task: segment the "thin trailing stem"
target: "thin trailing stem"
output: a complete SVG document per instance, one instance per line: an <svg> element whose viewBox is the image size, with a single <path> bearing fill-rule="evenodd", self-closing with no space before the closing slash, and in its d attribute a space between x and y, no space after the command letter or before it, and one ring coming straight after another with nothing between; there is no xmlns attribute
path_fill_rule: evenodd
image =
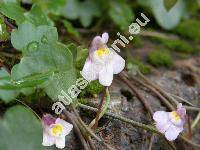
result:
<svg viewBox="0 0 200 150"><path fill-rule="evenodd" d="M170 100L177 105L179 102L177 101L166 92L154 83L147 78L139 71L138 70L138 74L143 80L144 78L144 82L145 81L150 85L160 92L163 96Z"/></svg>
<svg viewBox="0 0 200 150"><path fill-rule="evenodd" d="M191 122L191 118L188 114L187 116L188 126L188 137L191 141L192 135Z"/></svg>
<svg viewBox="0 0 200 150"><path fill-rule="evenodd" d="M199 123L200 119L200 111L197 116L191 126L191 127L193 130L198 123Z"/></svg>
<svg viewBox="0 0 200 150"><path fill-rule="evenodd" d="M110 150L116 150L113 148L108 144L107 144L93 132L82 120L76 110L74 106L72 104L72 108L74 113L82 127L84 128L87 133L87 135L88 133L90 137L91 136L100 143L102 144Z"/></svg>
<svg viewBox="0 0 200 150"><path fill-rule="evenodd" d="M199 111L200 113L200 108L198 107L186 106L184 104L185 109L193 111Z"/></svg>
<svg viewBox="0 0 200 150"><path fill-rule="evenodd" d="M87 138L88 143L90 146L91 150L95 150L95 147L93 142L92 141L91 137L89 135Z"/></svg>
<svg viewBox="0 0 200 150"><path fill-rule="evenodd" d="M173 94L169 94L172 96L178 100L179 100L188 104L189 105L194 106L192 103L185 99L179 96Z"/></svg>
<svg viewBox="0 0 200 150"><path fill-rule="evenodd" d="M106 86L105 90L106 100L102 107L104 108L100 109L102 110L98 112L100 112L98 116L98 120L100 120L107 110L108 106L110 102L110 96L108 88ZM89 125L90 128L94 125L95 128L95 122L96 124L97 116Z"/></svg>
<svg viewBox="0 0 200 150"><path fill-rule="evenodd" d="M126 123L128 123L136 127L138 127L151 132L156 133L162 136L164 135L162 134L154 127L150 125L146 125L136 121L129 119L125 117L121 116L108 112L104 114L106 115L113 118L114 119L116 119ZM98 109L93 107L82 104L79 103L78 105L79 107L84 109L89 110L96 112ZM182 140L183 140L189 144L195 147L199 147L200 149L200 145L197 144L192 142L192 141L183 136L180 136ZM167 141L173 149L176 149L172 142Z"/></svg>
<svg viewBox="0 0 200 150"><path fill-rule="evenodd" d="M150 90L152 92L160 99L162 103L166 105L169 110L174 110L175 109L173 105L164 97L155 89L142 81L137 79L138 78L132 77L131 78L139 83Z"/></svg>
<svg viewBox="0 0 200 150"><path fill-rule="evenodd" d="M81 142L83 147L85 150L89 150L88 146L82 133L81 132L80 128L71 114L71 113L66 110L63 110L64 113L67 118L67 120L73 124L73 129L74 127L75 132L79 138Z"/></svg>
<svg viewBox="0 0 200 150"><path fill-rule="evenodd" d="M119 74L120 77L122 81L126 84L127 84L127 86L131 89L134 94L135 92L136 97L140 100L151 115L152 118L154 112L153 111L149 104L145 99L138 91L136 87L132 84L130 82L126 77L127 75L123 72Z"/></svg>
<svg viewBox="0 0 200 150"><path fill-rule="evenodd" d="M138 75L143 79L150 85L160 92L163 96L169 100L177 105L179 102L172 96L168 93L166 92L161 88L147 78L139 71L138 70ZM196 111L200 111L200 108L191 106L184 106L187 110Z"/></svg>
<svg viewBox="0 0 200 150"><path fill-rule="evenodd" d="M14 99L18 102L19 102L23 105L29 109L30 109L30 111L34 113L41 122L42 119L41 118L32 108L22 101L17 99Z"/></svg>
<svg viewBox="0 0 200 150"><path fill-rule="evenodd" d="M94 129L95 131L98 126L98 122L100 118L100 113L102 112L102 108L104 101L106 93L107 87L105 87L103 91L103 94L101 100L99 104L98 109L96 116L97 117L93 120L95 121L94 125L92 121L91 124L88 126Z"/></svg>
<svg viewBox="0 0 200 150"><path fill-rule="evenodd" d="M5 18L4 19L5 24L11 28L12 29L16 29L16 26L15 26L11 23Z"/></svg>
<svg viewBox="0 0 200 150"><path fill-rule="evenodd" d="M125 117L114 114L114 113L107 112L104 114L112 118L128 123L132 124L134 126L144 129L148 131L150 131L154 133L161 134L160 132L156 130L153 126L143 124L136 121L130 120L132 119L125 118ZM87 105L81 104L79 102L78 106L81 108L95 112L99 111L98 110L98 109Z"/></svg>
<svg viewBox="0 0 200 150"><path fill-rule="evenodd" d="M150 139L149 146L148 150L152 150L153 143L154 139L154 134L152 134Z"/></svg>

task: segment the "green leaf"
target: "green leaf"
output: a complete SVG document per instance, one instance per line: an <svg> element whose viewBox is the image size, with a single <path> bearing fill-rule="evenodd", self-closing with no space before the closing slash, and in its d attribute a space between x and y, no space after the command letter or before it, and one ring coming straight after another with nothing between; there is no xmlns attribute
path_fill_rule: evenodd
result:
<svg viewBox="0 0 200 150"><path fill-rule="evenodd" d="M4 23L4 19L0 14L0 42L8 39L9 38L9 34L7 30L6 24Z"/></svg>
<svg viewBox="0 0 200 150"><path fill-rule="evenodd" d="M11 108L5 113L5 114L3 119L1 119L0 124L0 138L1 136L0 145L0 149L9 150L40 150L44 149L42 146L42 127L40 122L39 121L30 110L21 106L15 106Z"/></svg>
<svg viewBox="0 0 200 150"><path fill-rule="evenodd" d="M70 19L78 19L79 15L79 2L76 0L67 0L64 6L61 11L61 14L67 18Z"/></svg>
<svg viewBox="0 0 200 150"><path fill-rule="evenodd" d="M123 1L119 1L119 0L117 1L111 1L110 6L109 15L114 22L115 24L119 26L121 30L127 30L129 26L134 19L135 17L132 11L130 6L126 3Z"/></svg>
<svg viewBox="0 0 200 150"><path fill-rule="evenodd" d="M73 60L75 61L77 56L77 45L73 44L75 43L71 43L67 45L67 47L71 52L73 56Z"/></svg>
<svg viewBox="0 0 200 150"><path fill-rule="evenodd" d="M92 22L92 18L100 16L100 10L98 6L95 2L91 0L87 0L82 2L80 2L77 0L68 0L63 8L61 12L62 15L69 19L80 19L81 23L84 27L88 27L91 23Z"/></svg>
<svg viewBox="0 0 200 150"><path fill-rule="evenodd" d="M85 61L88 55L88 49L86 49L80 46L78 47L74 44L72 43L67 45L68 49L72 52L74 60L75 65L78 70L81 70L83 67Z"/></svg>
<svg viewBox="0 0 200 150"><path fill-rule="evenodd" d="M159 0L150 0L150 4L154 15L156 19L156 20L161 27L168 30L173 28L178 24L185 13L185 1L183 0L179 0L176 4L169 12L165 9L163 1Z"/></svg>
<svg viewBox="0 0 200 150"><path fill-rule="evenodd" d="M167 11L169 11L177 2L177 0L164 0L164 5Z"/></svg>
<svg viewBox="0 0 200 150"><path fill-rule="evenodd" d="M95 4L95 2L90 0L87 0L85 1L81 3L80 2L79 11L79 17L81 22L84 27L88 27L91 24L93 17L99 17L100 15L100 11L98 6L96 2Z"/></svg>
<svg viewBox="0 0 200 150"><path fill-rule="evenodd" d="M0 4L0 12L9 18L10 18L16 21L18 23L16 24L21 24L25 19L24 13L25 11L24 9L20 7L19 3L18 3L14 1L13 2L11 1L1 1Z"/></svg>
<svg viewBox="0 0 200 150"><path fill-rule="evenodd" d="M11 72L12 78L14 80L19 80L24 78L25 77L30 76L34 74L38 74L39 73L44 74L48 72L56 73L60 71L65 70L72 67L73 60L72 59L72 55L71 53L65 46L58 43L50 45L51 44L39 44L37 50L31 52L24 56L21 60L20 64L14 66ZM19 73L14 73L16 71Z"/></svg>
<svg viewBox="0 0 200 150"><path fill-rule="evenodd" d="M61 94L62 89L65 93L68 93L68 88L71 86L76 84L76 73L74 69L72 68L70 69L66 70L68 71L63 71L56 74L52 76L48 82L45 86L44 88L47 94L52 100L57 101L58 99L58 95L62 95Z"/></svg>
<svg viewBox="0 0 200 150"><path fill-rule="evenodd" d="M18 29L15 29L11 34L11 41L13 46L17 49L21 51L25 51L32 48L37 47L37 45L41 43L46 41L46 42L50 43L55 42L58 40L58 36L57 29L54 27L44 25L36 27L36 26L26 21L25 22L19 25ZM28 33L28 37L27 35Z"/></svg>
<svg viewBox="0 0 200 150"><path fill-rule="evenodd" d="M48 17L42 10L38 5L33 5L30 11L24 14L27 20L31 22L32 23L37 26L42 25L48 25L53 26L53 23Z"/></svg>
<svg viewBox="0 0 200 150"><path fill-rule="evenodd" d="M0 98L2 100L6 103L10 102L12 100L18 96L19 92L20 91L14 90L2 89L0 88ZM2 69L0 71L0 86L11 85L11 79L9 74L6 70Z"/></svg>
<svg viewBox="0 0 200 150"><path fill-rule="evenodd" d="M51 13L59 15L62 8L65 4L66 0L32 0L34 3L41 7L42 10L47 14Z"/></svg>
<svg viewBox="0 0 200 150"><path fill-rule="evenodd" d="M42 88L44 88L46 92L53 100L57 100L58 94L63 90L67 92L68 88L75 83L76 75L75 77L75 72L73 68L73 58L72 54L66 45L62 44L57 41L58 39L56 30L52 27L46 26L40 26L36 27L29 23L25 23L21 25L20 24L19 29L15 30L12 36L14 37L12 43L16 43L14 47L23 48L25 52L19 64L15 65L11 71L12 80L16 81L20 81L19 86L24 84L25 79L29 79L30 83L30 86L36 82L35 86ZM26 32L28 28L30 31L29 39L25 41L19 41L23 44L17 46L19 39L25 35L25 30ZM45 35L45 40L40 39ZM42 83L38 83L41 79ZM49 32L47 29L45 28L49 28ZM44 33L44 35L41 34Z"/></svg>

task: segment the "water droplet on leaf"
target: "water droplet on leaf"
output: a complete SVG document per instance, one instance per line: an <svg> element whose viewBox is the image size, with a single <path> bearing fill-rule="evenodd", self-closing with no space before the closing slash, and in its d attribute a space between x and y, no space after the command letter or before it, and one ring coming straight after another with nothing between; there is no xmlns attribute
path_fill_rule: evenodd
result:
<svg viewBox="0 0 200 150"><path fill-rule="evenodd" d="M42 43L44 44L48 43L48 40L46 36L44 35L41 40Z"/></svg>
<svg viewBox="0 0 200 150"><path fill-rule="evenodd" d="M38 42L34 41L30 43L29 42L27 49L30 51L34 51L38 49Z"/></svg>
<svg viewBox="0 0 200 150"><path fill-rule="evenodd" d="M19 85L25 81L22 80L18 80L20 81L13 81L14 84Z"/></svg>

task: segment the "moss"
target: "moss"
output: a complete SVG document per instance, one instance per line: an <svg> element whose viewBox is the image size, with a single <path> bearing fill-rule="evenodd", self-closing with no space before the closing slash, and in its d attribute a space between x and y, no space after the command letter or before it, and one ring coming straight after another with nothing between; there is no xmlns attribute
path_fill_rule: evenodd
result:
<svg viewBox="0 0 200 150"><path fill-rule="evenodd" d="M91 82L90 82L86 88L80 93L79 97L83 98L84 97L91 97L95 95L100 93L103 89L103 86L97 81L93 81Z"/></svg>
<svg viewBox="0 0 200 150"><path fill-rule="evenodd" d="M189 19L187 20L186 20L178 25L176 29L173 31L183 36L191 39L196 41L200 41L200 31L199 29L200 25L200 21Z"/></svg>
<svg viewBox="0 0 200 150"><path fill-rule="evenodd" d="M82 98L78 99L78 102L82 104L88 104L88 101L86 99Z"/></svg>
<svg viewBox="0 0 200 150"><path fill-rule="evenodd" d="M180 59L188 59L189 57L189 55L184 53L181 53L179 56Z"/></svg>
<svg viewBox="0 0 200 150"><path fill-rule="evenodd" d="M193 54L200 55L200 45L197 45L194 47Z"/></svg>
<svg viewBox="0 0 200 150"><path fill-rule="evenodd" d="M150 66L145 64L138 58L136 58L132 59L134 58L130 59L129 58L128 63L130 63L138 66L139 70L144 74L147 74L151 72L151 67Z"/></svg>
<svg viewBox="0 0 200 150"><path fill-rule="evenodd" d="M164 45L165 47L169 48L169 49L177 52L186 53L192 53L193 51L193 47L191 46L186 42L179 39L166 39L155 37L154 36L153 40L157 41Z"/></svg>
<svg viewBox="0 0 200 150"><path fill-rule="evenodd" d="M173 63L172 58L172 57L169 51L165 50L162 50L158 49L160 50L155 50L150 53L148 57L148 59L149 63L157 67L163 66L168 67L172 66Z"/></svg>

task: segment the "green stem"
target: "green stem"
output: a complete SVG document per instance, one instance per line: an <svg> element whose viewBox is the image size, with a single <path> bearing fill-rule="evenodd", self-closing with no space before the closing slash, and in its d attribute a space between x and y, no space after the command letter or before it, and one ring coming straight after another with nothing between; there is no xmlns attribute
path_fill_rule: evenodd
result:
<svg viewBox="0 0 200 150"><path fill-rule="evenodd" d="M200 119L200 111L192 124L191 128L193 129L198 123Z"/></svg>
<svg viewBox="0 0 200 150"><path fill-rule="evenodd" d="M95 139L100 143L104 145L107 149L112 150L116 150L113 148L108 144L107 144L93 132L82 120L76 110L73 104L72 107L74 113L77 118L77 119L81 125L85 130L89 136L91 136Z"/></svg>
<svg viewBox="0 0 200 150"><path fill-rule="evenodd" d="M158 131L155 127L148 125L146 125L142 123L126 118L112 113L108 112L104 114L115 119L128 123L136 127L138 127L151 132L156 133L162 136L164 135ZM99 109L92 107L82 104L79 103L78 106L84 109L90 110L95 112ZM200 149L200 145L192 142L192 141L183 136L180 136L182 140L183 139L186 142L190 144L195 147L199 147ZM170 145L172 146L171 143Z"/></svg>
<svg viewBox="0 0 200 150"><path fill-rule="evenodd" d="M152 126L143 124L132 120L118 115L108 112L107 112L104 114L115 119L121 120L121 121L132 124L132 125L146 130L162 135L159 131L158 131ZM90 110L96 112L98 111L98 109L93 107L82 104L79 103L78 106L84 109Z"/></svg>
<svg viewBox="0 0 200 150"><path fill-rule="evenodd" d="M106 112L109 104L110 102L110 96L108 88L106 88L106 100L104 104L103 105L102 111L100 112L98 120L100 120ZM93 119L91 123L89 125L90 129L93 125L94 126L96 119L97 118Z"/></svg>

